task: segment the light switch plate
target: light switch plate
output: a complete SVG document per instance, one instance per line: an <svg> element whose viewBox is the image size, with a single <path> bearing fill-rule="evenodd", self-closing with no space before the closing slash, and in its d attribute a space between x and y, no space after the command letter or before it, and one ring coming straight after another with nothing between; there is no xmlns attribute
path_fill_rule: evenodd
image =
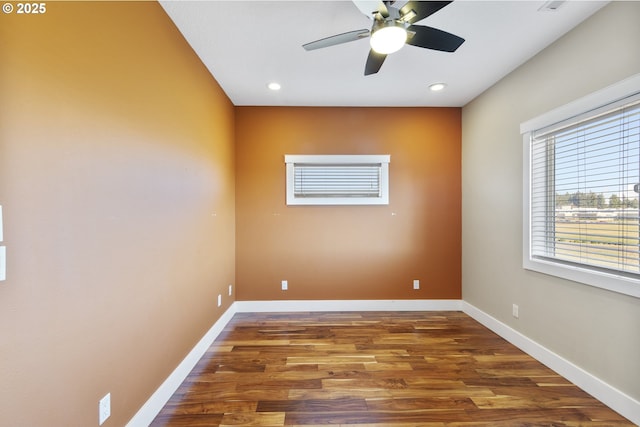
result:
<svg viewBox="0 0 640 427"><path fill-rule="evenodd" d="M99 402L99 425L101 425L110 417L111 413L111 403L110 399L111 399L110 393L107 393Z"/></svg>

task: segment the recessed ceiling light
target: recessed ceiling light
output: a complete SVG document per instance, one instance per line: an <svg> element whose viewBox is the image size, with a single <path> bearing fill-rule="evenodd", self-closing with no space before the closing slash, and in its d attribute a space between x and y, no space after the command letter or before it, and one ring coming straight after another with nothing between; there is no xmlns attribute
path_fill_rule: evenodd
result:
<svg viewBox="0 0 640 427"><path fill-rule="evenodd" d="M267 85L267 86L270 90L275 91L277 91L281 89L281 85L279 83L275 82L272 82Z"/></svg>
<svg viewBox="0 0 640 427"><path fill-rule="evenodd" d="M445 89L446 88L446 84L444 83L436 83L429 85L429 87L430 91L435 92L441 91Z"/></svg>

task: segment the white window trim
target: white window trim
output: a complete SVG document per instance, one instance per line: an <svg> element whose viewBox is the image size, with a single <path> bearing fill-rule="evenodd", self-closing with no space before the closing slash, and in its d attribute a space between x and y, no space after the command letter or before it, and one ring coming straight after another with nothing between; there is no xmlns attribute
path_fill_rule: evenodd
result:
<svg viewBox="0 0 640 427"><path fill-rule="evenodd" d="M531 201L530 189L531 177L530 162L531 134L534 130L543 128L563 121L640 92L640 74L636 74L620 82L586 96L521 124L520 129L523 139L523 268L608 290L635 297L640 299L640 279L608 272L593 270L586 267L575 266L532 257L530 237L531 233L530 212Z"/></svg>
<svg viewBox="0 0 640 427"><path fill-rule="evenodd" d="M389 169L390 155L285 155L286 171L286 201L287 205L389 205L389 182L388 173ZM308 198L295 197L294 190L294 165L297 163L316 164L380 164L381 168L380 185L380 197L369 197L365 198L349 197L336 197L324 198L320 197Z"/></svg>

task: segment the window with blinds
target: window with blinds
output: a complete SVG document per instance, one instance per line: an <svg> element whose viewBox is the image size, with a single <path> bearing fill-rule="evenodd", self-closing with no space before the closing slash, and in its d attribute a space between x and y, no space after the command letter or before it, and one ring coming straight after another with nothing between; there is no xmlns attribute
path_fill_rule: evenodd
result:
<svg viewBox="0 0 640 427"><path fill-rule="evenodd" d="M604 90L522 125L525 145L525 193L524 266L527 268L640 297L640 74L622 84ZM558 120L560 113L570 118ZM581 108L582 112L571 115L577 108Z"/></svg>
<svg viewBox="0 0 640 427"><path fill-rule="evenodd" d="M287 205L371 205L388 204L388 167L390 159L390 155L285 155L287 182Z"/></svg>
<svg viewBox="0 0 640 427"><path fill-rule="evenodd" d="M626 101L610 106L579 120L571 120L548 128L533 132L531 146L532 189L531 194L531 247L533 256L546 257L626 273L640 273L639 243L640 239L638 191L640 182L640 100Z"/></svg>

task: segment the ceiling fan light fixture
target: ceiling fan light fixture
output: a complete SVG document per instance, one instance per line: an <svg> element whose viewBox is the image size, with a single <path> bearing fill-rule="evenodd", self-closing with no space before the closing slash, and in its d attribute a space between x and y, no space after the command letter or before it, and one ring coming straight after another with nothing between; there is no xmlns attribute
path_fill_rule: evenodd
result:
<svg viewBox="0 0 640 427"><path fill-rule="evenodd" d="M376 52L382 54L388 54L393 53L401 49L404 45L407 39L407 32L403 25L396 25L393 21L391 23L381 27L373 32L370 39L371 48Z"/></svg>

